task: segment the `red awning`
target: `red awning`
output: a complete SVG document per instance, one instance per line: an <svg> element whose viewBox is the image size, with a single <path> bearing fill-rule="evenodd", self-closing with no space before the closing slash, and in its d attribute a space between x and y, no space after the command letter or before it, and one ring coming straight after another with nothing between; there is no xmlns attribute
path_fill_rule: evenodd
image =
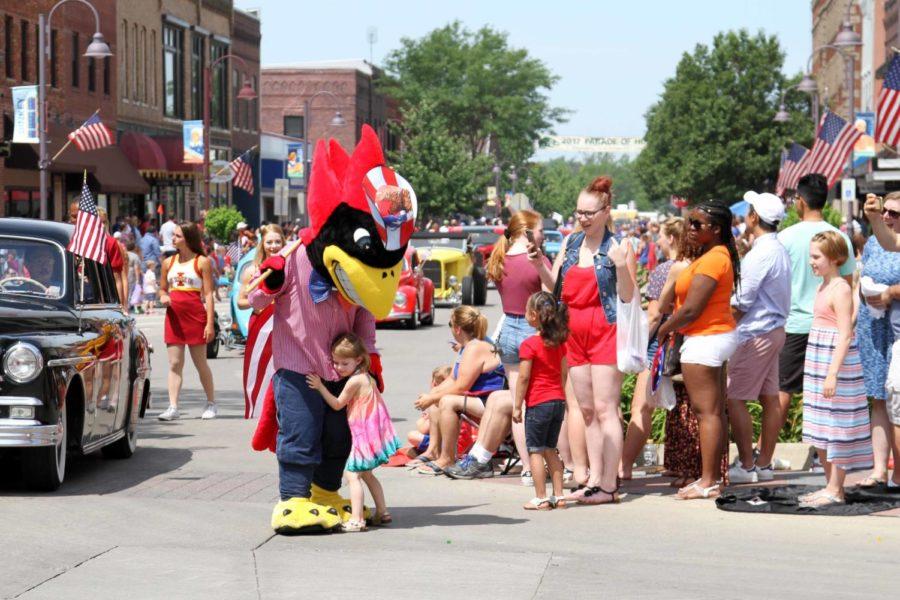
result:
<svg viewBox="0 0 900 600"><path fill-rule="evenodd" d="M154 139L162 151L167 165L169 177L193 177L202 170L202 164L192 164L184 162L183 150L183 138L173 138L159 137Z"/></svg>
<svg viewBox="0 0 900 600"><path fill-rule="evenodd" d="M119 147L131 163L142 175L151 176L163 176L167 168L167 162L161 149L154 139L144 134L137 132L126 132L120 137Z"/></svg>

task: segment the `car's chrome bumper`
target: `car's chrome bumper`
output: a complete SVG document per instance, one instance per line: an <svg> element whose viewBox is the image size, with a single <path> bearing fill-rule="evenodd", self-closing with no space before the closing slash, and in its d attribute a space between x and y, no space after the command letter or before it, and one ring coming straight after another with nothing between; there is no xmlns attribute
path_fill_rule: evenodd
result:
<svg viewBox="0 0 900 600"><path fill-rule="evenodd" d="M46 425L37 420L2 418L0 422L0 447L28 447L51 446L56 445L63 431L59 425ZM35 398L6 396L0 398L0 405L9 406L31 406L36 407L42 405L41 401Z"/></svg>

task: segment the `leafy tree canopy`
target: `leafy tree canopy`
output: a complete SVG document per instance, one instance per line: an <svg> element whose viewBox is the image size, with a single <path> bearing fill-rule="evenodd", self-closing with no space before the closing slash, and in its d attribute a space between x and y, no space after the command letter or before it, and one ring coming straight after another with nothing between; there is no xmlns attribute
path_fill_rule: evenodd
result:
<svg viewBox="0 0 900 600"><path fill-rule="evenodd" d="M785 56L776 37L763 34L750 35L746 30L723 32L714 38L711 48L701 44L690 54L684 53L673 77L666 81L662 97L646 114L646 147L637 160L638 175L651 199L660 200L674 194L696 201L716 197L730 202L739 200L746 190L775 186L781 148L792 139L807 145L812 138L812 126L802 94L794 92L787 95L789 110L793 110L792 121L782 124L773 122L782 92L792 84L781 71Z"/></svg>
<svg viewBox="0 0 900 600"><path fill-rule="evenodd" d="M210 209L207 213L204 223L206 230L212 238L220 242L227 242L232 232L235 231L237 224L246 220L241 212L233 206L223 206Z"/></svg>

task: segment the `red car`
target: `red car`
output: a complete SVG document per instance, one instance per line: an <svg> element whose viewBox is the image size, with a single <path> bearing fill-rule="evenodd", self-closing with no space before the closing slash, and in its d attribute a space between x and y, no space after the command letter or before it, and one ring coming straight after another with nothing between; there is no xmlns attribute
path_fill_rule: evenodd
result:
<svg viewBox="0 0 900 600"><path fill-rule="evenodd" d="M404 257L403 268L391 313L377 323L404 322L409 329L416 329L420 323L424 324L433 325L435 316L434 293L434 285L431 280L423 276L417 251L414 247L409 246Z"/></svg>
<svg viewBox="0 0 900 600"><path fill-rule="evenodd" d="M473 248L477 254L480 254L480 261L479 266L486 265L496 242L505 230L505 226L465 226L460 229L471 236Z"/></svg>

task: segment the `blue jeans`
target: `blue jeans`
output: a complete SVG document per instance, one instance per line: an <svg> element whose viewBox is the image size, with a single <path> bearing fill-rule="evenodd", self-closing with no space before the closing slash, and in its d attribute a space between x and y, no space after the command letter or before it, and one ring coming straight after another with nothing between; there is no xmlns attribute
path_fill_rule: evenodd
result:
<svg viewBox="0 0 900 600"><path fill-rule="evenodd" d="M537 333L535 329L529 325L525 317L506 314L504 318L503 324L499 333L497 343L502 364L518 365L520 361L519 356L519 348L523 341Z"/></svg>
<svg viewBox="0 0 900 600"><path fill-rule="evenodd" d="M279 464L279 491L283 500L295 497L310 498L311 482L329 491L336 491L340 488L343 471L351 450L352 438L347 422L346 409L336 412L328 406L320 394L307 386L306 375L280 368L273 377L273 384L279 429L276 444L276 454ZM346 380L324 383L334 395L339 395Z"/></svg>

